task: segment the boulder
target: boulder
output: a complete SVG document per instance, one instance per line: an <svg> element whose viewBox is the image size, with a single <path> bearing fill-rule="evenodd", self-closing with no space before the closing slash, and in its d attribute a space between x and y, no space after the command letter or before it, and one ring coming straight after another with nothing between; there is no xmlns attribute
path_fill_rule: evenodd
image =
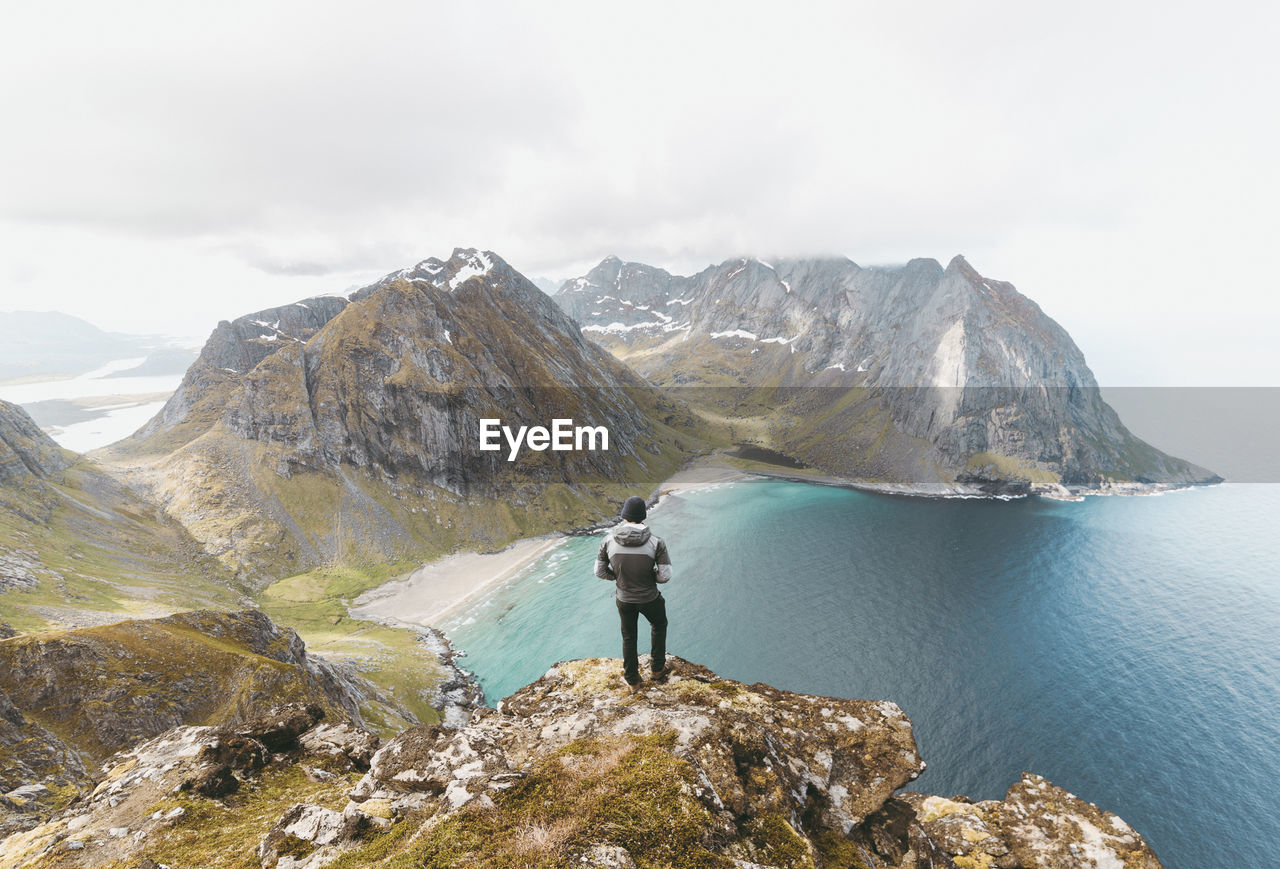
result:
<svg viewBox="0 0 1280 869"><path fill-rule="evenodd" d="M1024 773L1020 781L1009 788L1004 800L975 802L916 794L903 795L913 807L927 836L961 865L1002 869L1072 869L1083 866L1122 869L1157 869L1161 864L1143 838L1121 819L1031 773Z"/></svg>

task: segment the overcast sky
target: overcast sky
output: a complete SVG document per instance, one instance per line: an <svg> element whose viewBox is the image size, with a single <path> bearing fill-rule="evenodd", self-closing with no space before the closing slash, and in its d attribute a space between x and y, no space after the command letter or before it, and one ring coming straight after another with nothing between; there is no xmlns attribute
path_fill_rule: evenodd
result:
<svg viewBox="0 0 1280 869"><path fill-rule="evenodd" d="M844 254L864 266L963 253L983 274L1012 282L1072 333L1103 385L1280 385L1279 308L1273 259L1280 232L1280 123L1277 7L1262 3L882 3L876 4L606 3L56 3L9 4L0 36L0 111L0 309L61 309L109 329L204 336L218 320L360 283L460 245L493 249L530 277L570 278L610 253L687 273L734 255Z"/></svg>

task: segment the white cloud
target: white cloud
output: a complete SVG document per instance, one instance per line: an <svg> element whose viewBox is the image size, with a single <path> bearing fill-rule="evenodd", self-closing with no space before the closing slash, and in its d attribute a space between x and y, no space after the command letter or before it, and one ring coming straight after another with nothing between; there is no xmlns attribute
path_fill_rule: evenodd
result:
<svg viewBox="0 0 1280 869"><path fill-rule="evenodd" d="M1243 323L1280 320L1270 287L1269 241L1276 236L1278 117L1268 106L1277 78L1273 10L1254 3L1213 8L1016 4L648 4L632 8L559 2L539 5L487 4L29 4L12 13L0 42L0 96L10 132L0 145L3 307L58 307L112 328L160 329L205 331L219 318L359 282L458 245L492 248L528 274L569 275L609 252L686 272L740 253L843 253L864 264L963 253L983 272L1015 283L1072 331L1103 382L1277 383L1280 362ZM1190 335L1200 342L1194 360L1177 346Z"/></svg>

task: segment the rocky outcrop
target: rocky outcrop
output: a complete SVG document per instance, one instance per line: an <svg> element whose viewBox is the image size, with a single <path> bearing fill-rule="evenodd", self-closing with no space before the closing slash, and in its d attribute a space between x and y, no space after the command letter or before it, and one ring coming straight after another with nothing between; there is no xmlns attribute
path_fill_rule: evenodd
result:
<svg viewBox="0 0 1280 869"><path fill-rule="evenodd" d="M95 788L55 818L0 842L0 866L101 866L114 860L135 859L171 834L181 841L190 830L204 827L203 812L241 789L260 791L264 780L283 784L310 779L336 792L346 781L343 774L356 774L368 768L369 757L379 737L348 724L318 723L323 713L319 708L293 705L271 709L239 726L190 726L176 728L111 757L99 769ZM383 821L352 811L354 823L343 830L347 836ZM217 857L175 861L176 866L217 866ZM295 785L281 787L280 800L287 801Z"/></svg>
<svg viewBox="0 0 1280 869"><path fill-rule="evenodd" d="M1021 780L1010 788L1004 800L975 802L909 793L902 800L910 805L927 836L962 869L1065 869L1069 867L1095 867L1099 869L1155 869L1161 865L1143 838L1119 817L1082 800L1036 775L1025 772Z"/></svg>
<svg viewBox="0 0 1280 869"><path fill-rule="evenodd" d="M578 741L671 735L674 755L696 764L701 794L723 820L750 814L782 813L798 824L805 811L843 833L860 823L897 789L923 771L906 716L894 704L800 696L759 685L749 687L721 680L708 670L676 659L677 676L664 686L654 686L635 704L609 690L616 682L613 661L596 659L559 664L539 680L502 701L494 714L482 709L467 727L455 731L422 727L402 735L374 756L369 775L353 793L353 799L386 798L397 808L416 806L424 795L441 798L448 810L507 789L533 759Z"/></svg>
<svg viewBox="0 0 1280 869"><path fill-rule="evenodd" d="M308 654L300 638L290 629L277 627L260 611L248 610L236 613L190 612L153 620L124 622L95 628L20 636L0 643L0 689L21 714L54 733L83 757L95 763L140 741L183 724L242 724L254 720L265 708L291 702L314 705L333 723L361 721L361 703L393 703L354 672ZM273 751L278 747L265 735L259 739ZM292 725L298 733L315 722ZM5 755L19 762L29 762L21 755Z"/></svg>
<svg viewBox="0 0 1280 869"><path fill-rule="evenodd" d="M491 251L457 250L446 260L430 259L392 274L344 299L299 303L303 323L283 307L219 326L173 400L140 434L102 454L157 499L217 557L254 581L357 555L390 562L461 544L491 546L541 530L587 525L611 512L623 485L657 485L697 444L694 419L581 334L574 322L543 293ZM480 419L496 419L511 429L549 427L556 418L608 431L608 442L573 439L572 449L523 448L514 455L503 437L481 448Z"/></svg>
<svg viewBox="0 0 1280 869"><path fill-rule="evenodd" d="M90 787L89 777L78 755L47 730L24 716L0 690L0 839L12 832L34 826L44 817Z"/></svg>
<svg viewBox="0 0 1280 869"><path fill-rule="evenodd" d="M347 807L424 826L418 857L450 853L461 862L500 863L516 854L531 863L551 857L555 865L698 864L736 866L980 867L1159 866L1143 839L1118 820L1029 775L1000 803L973 804L892 793L923 771L908 720L893 703L814 697L720 679L706 669L675 658L673 676L634 693L621 684L617 660L565 662L499 704L497 711L478 710L462 729L422 728L408 731L378 750ZM647 838L626 827L648 824L643 812L652 810L637 769L649 765L672 785L661 802L663 839ZM306 854L317 865L365 843L335 837ZM954 829L952 806L975 812L969 832ZM625 820L595 816L608 813L596 799L622 801ZM443 851L467 841L470 851Z"/></svg>
<svg viewBox="0 0 1280 869"><path fill-rule="evenodd" d="M180 727L109 759L94 792L47 823L0 842L0 867L93 866L120 859L176 866L255 863L278 869L317 869L339 859L351 867L399 860L407 865L688 866L898 869L1154 869L1160 865L1141 837L1119 819L1029 774L1000 802L893 793L924 770L907 717L892 703L808 696L721 679L705 668L674 658L671 676L633 691L621 681L620 661L593 659L561 663L493 709L479 708L463 728L414 727L384 745L354 726L317 723L305 707L282 708L240 728Z"/></svg>
<svg viewBox="0 0 1280 869"><path fill-rule="evenodd" d="M267 309L219 323L206 342L198 358L187 371L179 387L156 416L133 437L132 442L140 447L145 442L151 450L159 446L172 450L205 432L212 423L221 417L225 409L222 403L230 386L237 382L238 376L250 371L279 350L304 343L347 306L347 299L339 296L320 296L286 306Z"/></svg>
<svg viewBox="0 0 1280 869"><path fill-rule="evenodd" d="M1213 473L1162 453L1131 435L1103 399L1082 354L1064 330L1010 284L984 277L959 255L945 269L933 259L917 259L896 268L862 268L847 259L731 260L687 278L610 257L582 278L567 281L554 298L582 324L582 330L655 382L671 387L749 387L734 396L723 391L681 390L688 400L718 414L764 418L768 445L831 473L882 488L941 494L1072 494L1101 491L1141 491L1217 481Z"/></svg>

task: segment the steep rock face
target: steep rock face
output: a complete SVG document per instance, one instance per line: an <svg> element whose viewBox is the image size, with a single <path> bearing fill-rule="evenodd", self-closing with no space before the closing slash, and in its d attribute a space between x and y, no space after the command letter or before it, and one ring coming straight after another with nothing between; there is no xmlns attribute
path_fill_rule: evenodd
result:
<svg viewBox="0 0 1280 869"><path fill-rule="evenodd" d="M227 415L228 428L246 438L280 443L289 449L283 461L306 468L371 467L391 475L408 474L462 494L479 489L509 466L506 450L483 452L476 449L480 417L498 417L513 424L549 424L551 414L607 423L618 446L609 452L565 454L566 475L621 472L626 455L648 427L643 413L625 392L645 385L628 370L581 337L573 322L542 293L493 253L459 250L447 261L429 259L352 294L351 305L308 345L293 344L252 370Z"/></svg>
<svg viewBox="0 0 1280 869"><path fill-rule="evenodd" d="M0 485L24 481L31 478L41 479L55 477L71 464L66 452L59 447L38 427L26 412L16 405L0 400Z"/></svg>
<svg viewBox="0 0 1280 869"><path fill-rule="evenodd" d="M187 371L179 387L156 416L133 437L131 443L136 446L145 441L152 450L161 445L169 449L182 445L205 431L224 412L223 401L229 388L243 375L280 350L304 343L347 306L347 299L339 296L321 296L280 307L267 309L219 323L204 345L198 358Z"/></svg>
<svg viewBox="0 0 1280 869"><path fill-rule="evenodd" d="M918 259L894 268L862 268L847 259L733 260L686 278L649 267L609 259L582 278L567 281L554 298L583 324L583 331L656 382L667 386L768 387L777 390L766 399L756 389L743 404L769 403L770 444L830 472L866 481L936 492L1088 491L1184 485L1216 481L1213 473L1159 452L1131 435L1100 396L1096 382L1071 336L1010 284L984 277L958 256L944 269L934 260ZM690 400L724 407L725 395L688 389Z"/></svg>
<svg viewBox="0 0 1280 869"><path fill-rule="evenodd" d="M214 554L253 580L299 571L319 563L356 557L397 560L461 545L493 545L539 530L588 524L605 516L628 485L651 486L671 472L697 441L694 421L581 334L573 321L529 281L491 252L458 249L448 260L427 259L341 299L260 313L220 326L171 403L138 435L103 454L138 486L148 489ZM480 419L497 419L510 428L549 426L557 418L608 429L609 444L574 440L574 449L537 451L524 445L514 461L504 436L481 450Z"/></svg>
<svg viewBox="0 0 1280 869"><path fill-rule="evenodd" d="M0 690L0 839L14 831L35 826L44 814L63 805L72 797L83 792L90 784L88 775L78 755L40 725L27 719L10 701L4 692Z"/></svg>

